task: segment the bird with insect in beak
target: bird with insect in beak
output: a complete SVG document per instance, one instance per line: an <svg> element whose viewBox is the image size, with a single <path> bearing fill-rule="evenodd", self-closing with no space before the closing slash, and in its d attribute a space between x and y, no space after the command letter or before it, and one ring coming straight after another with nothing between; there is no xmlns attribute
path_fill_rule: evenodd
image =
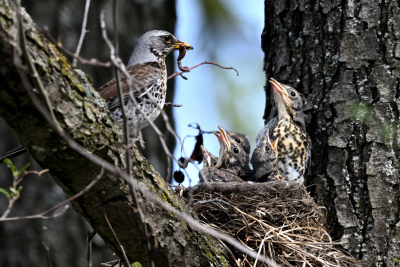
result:
<svg viewBox="0 0 400 267"><path fill-rule="evenodd" d="M213 132L218 139L220 143L220 148L219 155L217 163L215 167L220 169L224 169L231 172L237 176L240 176L242 173L250 170L249 163L250 144L249 141L244 134L238 132L232 131L227 131L220 126L216 126L219 128L219 133Z"/></svg>
<svg viewBox="0 0 400 267"><path fill-rule="evenodd" d="M282 180L287 180L282 176L277 167L278 155L278 148L279 138L278 138L271 142L269 136L269 132L268 130L263 139L261 139L259 144L253 152L251 159L251 163L253 167L253 176L248 180L256 182L262 182Z"/></svg>
<svg viewBox="0 0 400 267"><path fill-rule="evenodd" d="M282 84L271 78L270 81L273 91L275 104L277 108L278 113L277 117L278 121L276 125L273 129L270 138L274 140L279 138L278 151L278 157L277 166L280 173L289 181L295 181L304 185L310 165L311 159L311 140L305 129L303 109L303 104L299 93L292 87Z"/></svg>
<svg viewBox="0 0 400 267"><path fill-rule="evenodd" d="M179 40L173 35L167 31L155 30L146 33L140 37L131 56L126 69L133 79L131 86L127 85L127 80L125 76L121 75L120 80L123 92L123 101L125 106L129 107L127 110L128 123L130 130L130 135L133 136L138 131L149 125L144 115L145 114L149 120L154 121L159 115L165 103L167 88L167 72L165 62L165 58L171 51L180 49L183 44L187 50L193 50L192 46ZM112 80L97 90L99 93L107 102L108 107L118 124L123 125L123 117L117 90L116 79ZM135 98L138 105L136 108L131 97ZM133 91L129 93L130 87Z"/></svg>
<svg viewBox="0 0 400 267"><path fill-rule="evenodd" d="M202 170L200 170L199 175L200 183L205 182L244 182L242 179L231 172L227 170L214 168L218 160L215 156L208 152L208 151L202 144L201 147L203 154L204 165Z"/></svg>
<svg viewBox="0 0 400 267"><path fill-rule="evenodd" d="M182 49L182 45L188 50L193 50L192 46L179 40L169 32L160 30L155 30L144 33L139 39L134 49L127 66L127 70L133 81L132 86L128 86L126 77L122 74L119 79L121 83L123 94L123 104L128 107L127 113L130 136L135 136L138 131L149 125L143 114L147 116L149 120L154 121L160 114L165 102L167 87L167 72L165 62L165 58L171 51ZM116 80L115 78L97 90L101 97L105 99L111 113L118 124L122 127L124 121L118 95ZM27 152L24 147L18 147L8 152L0 158L0 164L6 158L12 158ZM138 106L134 105L129 92L131 87L132 97L136 99Z"/></svg>

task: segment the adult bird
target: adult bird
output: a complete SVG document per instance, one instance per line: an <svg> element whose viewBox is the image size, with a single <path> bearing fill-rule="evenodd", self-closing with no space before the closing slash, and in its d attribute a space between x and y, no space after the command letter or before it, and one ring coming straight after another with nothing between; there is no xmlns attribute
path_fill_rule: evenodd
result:
<svg viewBox="0 0 400 267"><path fill-rule="evenodd" d="M131 56L127 66L127 70L133 81L131 85L132 95L128 92L130 88L124 75L121 75L120 80L122 87L124 104L129 107L127 110L128 124L131 136L136 132L149 125L149 120L154 121L159 115L165 103L167 88L167 72L165 62L165 58L171 51L180 49L181 45L184 45L185 49L190 50L194 48L190 45L179 40L168 31L154 30L146 33L140 37ZM115 78L97 90L101 96L105 99L112 114L119 125L123 126L123 117L118 94L116 81ZM135 97L138 106L135 106L134 102L131 97Z"/></svg>
<svg viewBox="0 0 400 267"><path fill-rule="evenodd" d="M123 100L124 104L130 107L127 111L128 124L130 131L130 136L150 124L139 110L140 109L147 116L149 120L155 120L160 114L165 102L167 86L167 74L165 62L165 58L171 51L180 49L183 44L186 50L194 49L190 45L179 40L169 32L160 30L153 30L146 33L140 37L134 49L127 66L127 70L133 79L132 85L128 86L125 75L121 75L120 79L123 92ZM117 90L116 79L112 80L97 90L102 98L106 100L109 109L118 124L122 126L123 122L122 112ZM0 157L0 164L6 158L13 158L26 152L25 147L20 147L7 152L4 156ZM135 106L130 98L129 90L130 86L132 89L132 95L138 103L138 107Z"/></svg>
<svg viewBox="0 0 400 267"><path fill-rule="evenodd" d="M278 155L278 148L279 138L278 138L271 142L269 136L269 131L267 131L263 138L260 140L259 144L253 152L251 159L251 163L253 167L253 176L248 180L256 182L265 182L270 181L285 180L285 177L282 176L277 167Z"/></svg>
<svg viewBox="0 0 400 267"><path fill-rule="evenodd" d="M279 138L278 153L278 160L277 165L280 172L285 178L291 181L295 181L301 184L304 184L310 166L311 158L311 140L305 129L304 116L302 108L303 104L299 93L292 87L284 85L273 79L270 80L274 94L274 98L278 113L278 121L271 134L271 139L275 139Z"/></svg>
<svg viewBox="0 0 400 267"><path fill-rule="evenodd" d="M219 133L213 132L219 140L220 144L220 148L218 160L215 166L216 168L228 170L237 176L240 176L244 172L250 170L249 163L250 144L249 141L244 134L238 132L232 131L227 131L220 126L216 126L219 128Z"/></svg>

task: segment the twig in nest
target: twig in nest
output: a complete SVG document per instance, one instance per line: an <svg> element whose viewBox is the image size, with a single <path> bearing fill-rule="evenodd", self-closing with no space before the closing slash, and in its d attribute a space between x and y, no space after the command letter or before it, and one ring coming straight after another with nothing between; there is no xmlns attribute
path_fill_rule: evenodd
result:
<svg viewBox="0 0 400 267"><path fill-rule="evenodd" d="M231 206L231 204L223 200L219 199L210 199L212 200L207 200L199 201L193 204L195 205L192 206L196 206L196 205L209 203L216 202L224 204L228 206Z"/></svg>

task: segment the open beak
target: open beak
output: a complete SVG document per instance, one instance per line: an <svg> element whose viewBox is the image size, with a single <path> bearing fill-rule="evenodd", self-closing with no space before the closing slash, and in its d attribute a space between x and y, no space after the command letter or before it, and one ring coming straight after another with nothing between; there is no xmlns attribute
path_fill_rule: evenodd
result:
<svg viewBox="0 0 400 267"><path fill-rule="evenodd" d="M283 95L286 95L288 98L288 94L285 88L277 81L275 79L271 78L269 82L270 82L272 87L274 91Z"/></svg>
<svg viewBox="0 0 400 267"><path fill-rule="evenodd" d="M202 144L200 147L202 151L203 155L204 164L205 168L207 166L211 166L211 159L208 153L208 152Z"/></svg>
<svg viewBox="0 0 400 267"><path fill-rule="evenodd" d="M213 132L217 137L220 143L220 147L219 156L217 162L215 166L216 168L220 168L222 165L226 154L230 153L230 141L228 140L226 131L220 126L216 126L219 128L219 134L215 132Z"/></svg>
<svg viewBox="0 0 400 267"><path fill-rule="evenodd" d="M227 136L227 134L225 130L220 126L218 124L217 128L218 127L220 134L220 140L221 138L220 143L221 141L223 145L224 145L228 152L230 152L230 142Z"/></svg>
<svg viewBox="0 0 400 267"><path fill-rule="evenodd" d="M193 47L190 45L186 43L179 41L174 43L173 42L172 46L175 50L179 50L182 44L185 46L186 50L193 50Z"/></svg>
<svg viewBox="0 0 400 267"><path fill-rule="evenodd" d="M271 147L273 151L276 151L277 149L279 138L278 138L272 142Z"/></svg>

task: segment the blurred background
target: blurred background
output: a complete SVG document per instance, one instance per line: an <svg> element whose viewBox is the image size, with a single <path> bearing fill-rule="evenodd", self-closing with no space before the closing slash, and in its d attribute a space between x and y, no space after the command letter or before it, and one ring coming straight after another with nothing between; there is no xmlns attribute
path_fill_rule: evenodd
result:
<svg viewBox="0 0 400 267"><path fill-rule="evenodd" d="M169 134L168 145L176 158L191 154L198 131L187 126L192 123L198 123L203 131L217 130L216 126L220 125L227 129L246 133L254 149L255 137L263 125L263 114L265 106L265 96L264 92L265 76L262 69L264 56L261 50L261 35L264 23L264 2L260 0L254 1L225 0L137 0L135 1L120 1L118 34L120 45L120 57L127 62L138 38L147 30L160 29L170 31L179 39L194 46L194 50L188 52L182 61L182 65L191 67L204 61L216 62L223 66L232 66L240 72L239 76L232 70L226 70L210 65L204 65L185 74L188 80L176 77L168 82L167 102L184 105L180 107L165 107L178 134L184 142L183 150L177 141ZM50 248L50 256L53 266L85 266L85 241L87 232L92 230L82 217L70 208L64 215L52 220L19 221L0 224L0 266L47 266L46 253L42 242ZM22 4L39 27L48 26L51 34L67 49L74 52L79 39L85 3L83 0L22 0ZM35 214L46 210L65 199L65 195L48 174L43 176L27 175L22 184L23 188L22 195L15 205L10 216L21 216ZM100 11L105 10L109 38L113 37L112 24L112 1L102 0L92 0L87 25L88 32L82 47L81 56L87 59L96 58L104 62L109 59L109 51L101 36L99 20ZM152 129L146 129L143 133L147 147L143 152L158 172L167 179L168 160L161 147L160 142ZM98 88L113 77L113 69L78 64L92 79L94 88ZM18 141L2 119L0 119L0 155L20 145ZM93 243L93 265L98 266L103 262L115 259L112 253L98 236ZM8 189L12 183L12 173L3 163L0 167L0 188ZM189 164L184 186L198 184L198 171L202 166ZM204 144L213 155L218 155L219 145L215 136L211 134L204 134ZM27 154L13 160L17 168L31 162L30 170L37 170L41 169ZM176 65L177 52L167 58L168 71L171 75ZM8 204L7 198L0 193L0 217ZM161 116L156 122L162 131L167 132ZM169 162L175 172L178 168L178 164Z"/></svg>
<svg viewBox="0 0 400 267"><path fill-rule="evenodd" d="M189 123L197 122L204 131L218 130L216 126L220 125L226 129L245 133L250 141L253 149L255 145L255 137L264 124L262 118L265 106L265 95L263 89L265 82L265 76L262 69L264 56L261 47L261 35L264 23L264 1L234 1L226 0L210 1L177 1L177 7L178 17L176 31L176 35L193 45L195 49L187 53L182 62L185 66L193 66L204 61L212 61L226 67L233 67L238 70L239 76L232 70L226 70L210 65L203 65L185 75L188 81L176 76L176 89L174 102L184 106L173 110L177 131L181 139L187 135L196 135L199 131L187 127ZM213 134L204 134L204 145L213 154L218 156L219 142ZM185 179L184 186L198 184L198 170L203 165L195 166L190 163L187 169L190 179ZM184 149L189 157L194 147L195 138L185 138ZM175 155L178 159L181 155L181 148L177 146ZM175 168L179 167L174 163Z"/></svg>

